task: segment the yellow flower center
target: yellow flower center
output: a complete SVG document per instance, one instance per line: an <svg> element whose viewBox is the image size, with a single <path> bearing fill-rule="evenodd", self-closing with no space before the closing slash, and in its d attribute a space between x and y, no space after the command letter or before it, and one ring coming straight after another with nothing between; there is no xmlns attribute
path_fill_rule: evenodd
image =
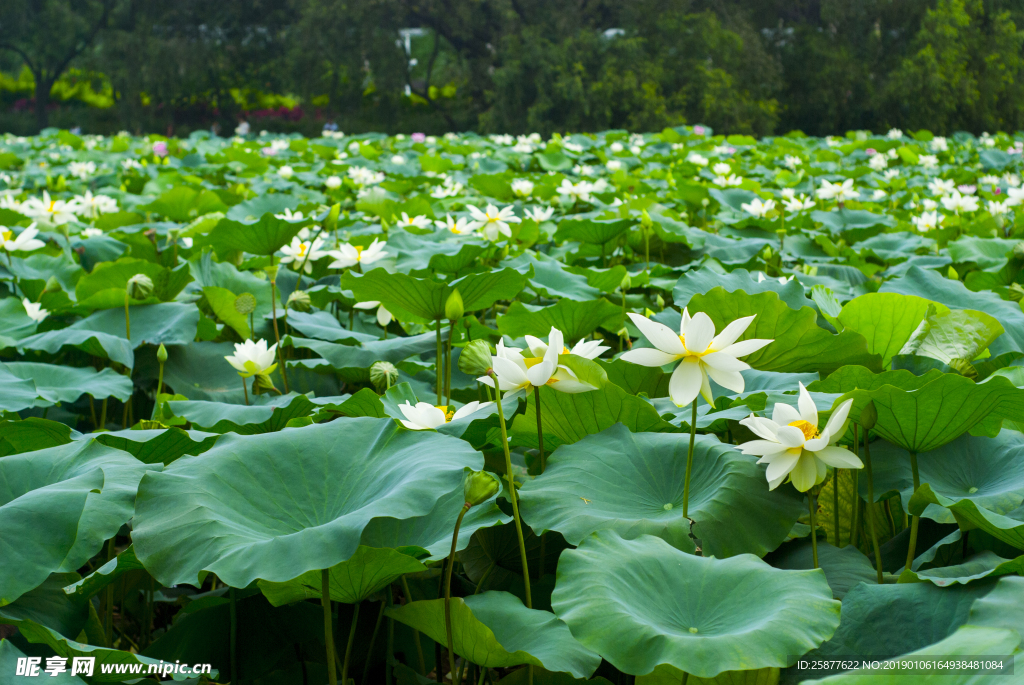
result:
<svg viewBox="0 0 1024 685"><path fill-rule="evenodd" d="M364 247L359 246L355 246L355 248L357 252L357 260L361 260L361 256L363 252L364 248Z"/></svg>
<svg viewBox="0 0 1024 685"><path fill-rule="evenodd" d="M298 256L302 257L306 255L305 254L307 249L307 244L305 243L301 243L299 248L298 255Z"/></svg>
<svg viewBox="0 0 1024 685"><path fill-rule="evenodd" d="M709 350L705 350L700 352L695 352L687 348L685 340L685 335L679 335L679 340L683 345L685 353L679 357L694 357L698 359L708 353Z"/></svg>
<svg viewBox="0 0 1024 685"><path fill-rule="evenodd" d="M13 235L13 230L5 230L0 232L0 242L5 242L12 239Z"/></svg>
<svg viewBox="0 0 1024 685"><path fill-rule="evenodd" d="M804 434L805 440L810 440L819 436L819 434L816 426L805 420L798 420L787 424L790 426L796 427Z"/></svg>
<svg viewBox="0 0 1024 685"><path fill-rule="evenodd" d="M47 211L52 213L54 211L54 207L56 202L56 200L51 200L49 207Z"/></svg>
<svg viewBox="0 0 1024 685"><path fill-rule="evenodd" d="M443 405L435 405L436 408L440 410L444 413L446 422L450 422L453 417L455 412L451 410L447 406Z"/></svg>
<svg viewBox="0 0 1024 685"><path fill-rule="evenodd" d="M536 365L543 361L543 357L535 357L533 358L524 358L524 361L527 367L527 368L531 368Z"/></svg>

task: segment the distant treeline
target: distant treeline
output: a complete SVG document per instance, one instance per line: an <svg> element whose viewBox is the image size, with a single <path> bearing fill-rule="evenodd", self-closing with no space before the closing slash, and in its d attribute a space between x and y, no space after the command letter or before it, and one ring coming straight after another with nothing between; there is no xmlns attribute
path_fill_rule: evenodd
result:
<svg viewBox="0 0 1024 685"><path fill-rule="evenodd" d="M80 126L88 132L187 132L214 127L226 135L244 118L254 129L295 130L311 134L330 121L344 131L441 132L452 130L516 133L612 129L654 130L701 121L721 132L763 135L798 129L814 135L855 129L926 128L937 133L1024 129L1024 0L174 0L2 0L0 8L0 130L31 133L47 125Z"/></svg>

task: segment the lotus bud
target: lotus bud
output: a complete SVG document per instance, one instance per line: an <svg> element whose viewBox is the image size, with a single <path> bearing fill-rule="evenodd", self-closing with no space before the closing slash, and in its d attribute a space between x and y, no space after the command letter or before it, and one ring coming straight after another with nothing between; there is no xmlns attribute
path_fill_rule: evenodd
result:
<svg viewBox="0 0 1024 685"><path fill-rule="evenodd" d="M161 343L157 351L156 356L159 363L162 364L166 362L168 358L168 354L166 349L163 343Z"/></svg>
<svg viewBox="0 0 1024 685"><path fill-rule="evenodd" d="M624 293L630 289L631 285L631 279L629 274L627 273L622 280L620 284L620 288L622 291Z"/></svg>
<svg viewBox="0 0 1024 685"><path fill-rule="evenodd" d="M483 340L472 340L463 349L459 357L458 364L459 370L468 375L474 377L486 375L489 373L492 367L492 357L489 345Z"/></svg>
<svg viewBox="0 0 1024 685"><path fill-rule="evenodd" d="M129 279L126 286L129 297L136 300L143 300L148 298L154 292L154 285L152 280L145 274L139 273Z"/></svg>
<svg viewBox="0 0 1024 685"><path fill-rule="evenodd" d="M1024 259L1024 241L1022 241L1017 243L1014 247L1013 252L1013 257L1019 259Z"/></svg>
<svg viewBox="0 0 1024 685"><path fill-rule="evenodd" d="M656 294L655 302L659 308L659 309L663 310L665 306L665 302L663 298L660 294Z"/></svg>
<svg viewBox="0 0 1024 685"><path fill-rule="evenodd" d="M59 282L56 277L51 275L47 280L43 292L56 292L62 290L61 286Z"/></svg>
<svg viewBox="0 0 1024 685"><path fill-rule="evenodd" d="M336 230L341 208L340 204L336 202L330 209L329 213L325 219L323 225L326 230L331 231Z"/></svg>
<svg viewBox="0 0 1024 685"><path fill-rule="evenodd" d="M445 306L445 316L450 321L455 321L463 317L464 311L464 305L462 297L457 288L450 293L447 299Z"/></svg>
<svg viewBox="0 0 1024 685"><path fill-rule="evenodd" d="M276 282L276 277L280 266L275 264L264 267L264 270L268 277L271 282Z"/></svg>
<svg viewBox="0 0 1024 685"><path fill-rule="evenodd" d="M1017 283L1014 283L1009 286L1008 296L1011 301L1020 302L1024 297L1024 287Z"/></svg>
<svg viewBox="0 0 1024 685"><path fill-rule="evenodd" d="M640 225L645 230L650 230L653 225L653 221L650 216L647 209L642 210Z"/></svg>
<svg viewBox="0 0 1024 685"><path fill-rule="evenodd" d="M234 307L237 312L243 315L248 315L254 312L257 304L255 296L247 292L237 296L234 303Z"/></svg>
<svg viewBox="0 0 1024 685"><path fill-rule="evenodd" d="M269 375L262 374L258 374L253 377L252 391L254 395L264 394L268 393L281 394L279 390L274 385Z"/></svg>
<svg viewBox="0 0 1024 685"><path fill-rule="evenodd" d="M309 294L303 290L296 290L292 292L287 301L287 307L296 311L303 312L309 312L312 306L311 300Z"/></svg>
<svg viewBox="0 0 1024 685"><path fill-rule="evenodd" d="M500 491L501 484L497 476L485 471L475 471L468 473L464 481L464 491L465 503L468 508L486 502Z"/></svg>
<svg viewBox="0 0 1024 685"><path fill-rule="evenodd" d="M859 423L865 430L871 430L876 425L877 419L877 410L873 401L870 401L861 412Z"/></svg>
<svg viewBox="0 0 1024 685"><path fill-rule="evenodd" d="M398 378L398 370L392 363L384 361L377 361L371 365L369 372L371 381L379 393L389 388L397 382Z"/></svg>

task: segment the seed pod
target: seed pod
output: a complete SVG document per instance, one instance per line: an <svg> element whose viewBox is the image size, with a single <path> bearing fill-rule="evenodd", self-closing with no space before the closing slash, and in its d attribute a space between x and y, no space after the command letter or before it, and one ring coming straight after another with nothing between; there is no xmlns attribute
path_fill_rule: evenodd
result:
<svg viewBox="0 0 1024 685"><path fill-rule="evenodd" d="M492 367L492 357L489 345L484 340L473 340L464 347L459 357L458 364L459 370L468 375L474 377L486 375Z"/></svg>
<svg viewBox="0 0 1024 685"><path fill-rule="evenodd" d="M144 300L150 296L154 290L154 285L152 280L145 274L139 273L128 280L126 287L129 297L136 300Z"/></svg>
<svg viewBox="0 0 1024 685"><path fill-rule="evenodd" d="M303 290L294 290L287 300L287 308L302 312L309 312L312 306L309 294Z"/></svg>
<svg viewBox="0 0 1024 685"><path fill-rule="evenodd" d="M393 364L383 361L377 361L372 364L369 371L371 381L378 391L381 392L397 382L398 378L398 370Z"/></svg>
<svg viewBox="0 0 1024 685"><path fill-rule="evenodd" d="M243 315L248 315L254 312L257 303L254 295L247 292L237 296L234 302L234 307L237 312Z"/></svg>
<svg viewBox="0 0 1024 685"><path fill-rule="evenodd" d="M865 430L869 430L873 429L877 421L877 410L873 401L870 401L861 412L859 423Z"/></svg>

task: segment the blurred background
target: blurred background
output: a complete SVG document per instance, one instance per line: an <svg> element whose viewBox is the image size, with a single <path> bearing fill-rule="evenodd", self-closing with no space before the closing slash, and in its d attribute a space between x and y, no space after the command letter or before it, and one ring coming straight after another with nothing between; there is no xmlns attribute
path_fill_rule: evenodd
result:
<svg viewBox="0 0 1024 685"><path fill-rule="evenodd" d="M91 133L129 132L186 135L201 128L229 136L243 119L256 131L295 131L314 136L327 124L344 131L521 133L615 129L656 130L685 123L706 123L720 133L774 134L798 129L815 136L854 129L927 128L936 133L1024 129L1024 0L13 0L0 3L0 130L29 135L49 125Z"/></svg>

